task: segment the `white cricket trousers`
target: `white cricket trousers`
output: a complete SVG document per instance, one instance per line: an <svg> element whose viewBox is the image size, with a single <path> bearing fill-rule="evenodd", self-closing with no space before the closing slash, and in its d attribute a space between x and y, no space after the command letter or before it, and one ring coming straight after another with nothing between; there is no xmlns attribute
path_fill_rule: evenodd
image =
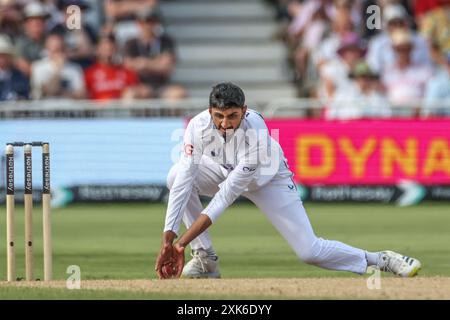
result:
<svg viewBox="0 0 450 320"><path fill-rule="evenodd" d="M247 192L242 195L255 204L267 217L273 225L289 244L300 259L309 264L315 265L326 269L346 271L362 274L366 272L367 264L364 251L338 241L328 240L317 237L313 230L299 195L290 178L275 178L266 185L255 191ZM188 229L201 213L203 208L199 195L211 197L219 190L219 184L226 179L226 174L218 164L206 157L202 157L195 183L183 217L183 221ZM191 242L191 249L208 248L213 245L207 229ZM171 169L167 178L167 185L170 191L177 173L176 163Z"/></svg>

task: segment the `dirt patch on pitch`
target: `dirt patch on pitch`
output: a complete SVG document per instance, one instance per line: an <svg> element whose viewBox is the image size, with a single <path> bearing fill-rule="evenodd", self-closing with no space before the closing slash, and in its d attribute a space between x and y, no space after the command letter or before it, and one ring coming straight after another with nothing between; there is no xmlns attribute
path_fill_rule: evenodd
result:
<svg viewBox="0 0 450 320"><path fill-rule="evenodd" d="M367 278L333 278L271 279L225 279L205 280L201 279L195 280L187 279L162 281L158 280L85 280L81 282L81 288L91 290L106 290L148 293L186 295L193 298L197 295L210 296L212 300L216 296L242 299L260 297L266 299L321 299L325 298L334 299L450 299L450 277L420 277L411 279L393 278L381 278L381 289L369 289L367 285ZM13 283L0 282L0 287L8 286L54 288L66 288L66 281L54 281L49 283L37 282L29 283L25 282Z"/></svg>

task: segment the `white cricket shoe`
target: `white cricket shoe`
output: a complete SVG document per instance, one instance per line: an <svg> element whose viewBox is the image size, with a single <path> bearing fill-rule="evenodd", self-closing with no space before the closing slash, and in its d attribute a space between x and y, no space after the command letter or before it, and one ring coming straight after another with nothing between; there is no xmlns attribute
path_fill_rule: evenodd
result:
<svg viewBox="0 0 450 320"><path fill-rule="evenodd" d="M197 250L192 250L191 254L193 258L187 263L183 269L182 277L187 278L220 278L220 273L218 263L218 256L208 256L208 253L203 249L195 249Z"/></svg>
<svg viewBox="0 0 450 320"><path fill-rule="evenodd" d="M419 260L390 251L382 251L379 258L378 266L380 270L390 272L398 276L405 277L412 277L416 276L418 272L421 268L421 264Z"/></svg>

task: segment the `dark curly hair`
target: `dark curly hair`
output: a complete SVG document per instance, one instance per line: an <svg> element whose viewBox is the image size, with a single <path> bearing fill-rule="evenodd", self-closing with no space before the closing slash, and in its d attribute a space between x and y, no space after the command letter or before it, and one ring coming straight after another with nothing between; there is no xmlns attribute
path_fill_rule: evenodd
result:
<svg viewBox="0 0 450 320"><path fill-rule="evenodd" d="M242 89L236 85L230 82L226 82L224 83L220 83L214 86L210 94L209 99L209 106L214 108L223 109L227 109L235 107L241 107L241 108L245 106L245 97L244 93Z"/></svg>

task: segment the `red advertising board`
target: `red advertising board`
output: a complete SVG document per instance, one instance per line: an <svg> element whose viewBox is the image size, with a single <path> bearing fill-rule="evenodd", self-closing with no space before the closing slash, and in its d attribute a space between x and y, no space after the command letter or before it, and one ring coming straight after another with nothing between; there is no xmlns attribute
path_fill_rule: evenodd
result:
<svg viewBox="0 0 450 320"><path fill-rule="evenodd" d="M450 184L450 119L432 120L415 120L411 119L333 121L298 119L271 119L266 121L270 130L278 129L279 141L284 151L290 167L294 173L296 182L308 185L324 184L329 185L388 185L395 184L402 180L412 180L425 185L442 185Z"/></svg>

